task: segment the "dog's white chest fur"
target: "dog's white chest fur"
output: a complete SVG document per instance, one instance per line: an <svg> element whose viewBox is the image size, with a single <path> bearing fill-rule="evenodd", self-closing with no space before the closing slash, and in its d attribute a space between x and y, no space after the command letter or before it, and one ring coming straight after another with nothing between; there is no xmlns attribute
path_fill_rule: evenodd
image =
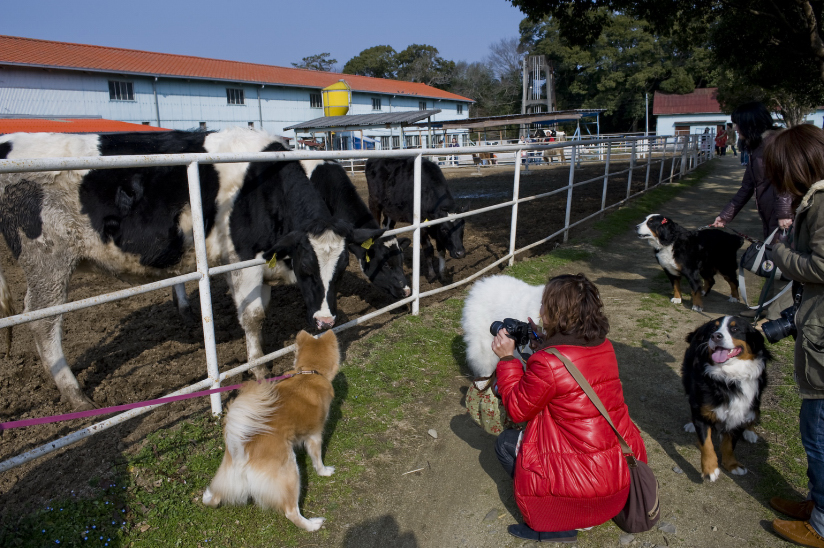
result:
<svg viewBox="0 0 824 548"><path fill-rule="evenodd" d="M676 264L673 253L673 246L669 245L656 250L656 257L661 267L674 276L681 276L680 267Z"/></svg>
<svg viewBox="0 0 824 548"><path fill-rule="evenodd" d="M758 379L765 365L759 360L739 360L732 358L730 362L721 367L708 365L706 371L707 375L717 380L723 381L729 384L736 381L741 390L733 394L728 402L713 409L718 421L723 424L725 430L730 431L740 427L748 425L757 419L753 407L753 402L758 392Z"/></svg>

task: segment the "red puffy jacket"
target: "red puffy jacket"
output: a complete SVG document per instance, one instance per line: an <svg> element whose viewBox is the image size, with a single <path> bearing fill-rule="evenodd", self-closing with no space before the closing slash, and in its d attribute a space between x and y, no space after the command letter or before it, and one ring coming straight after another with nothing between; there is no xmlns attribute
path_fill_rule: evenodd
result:
<svg viewBox="0 0 824 548"><path fill-rule="evenodd" d="M629 470L614 432L558 358L540 350L528 359L526 373L519 359L500 361L497 366L498 389L508 414L516 422L528 421L516 462L514 485L516 501L527 524L536 531L563 531L598 525L614 517L624 506L628 497L630 481ZM606 340L593 346L549 343L574 363L590 383L607 410L613 422L626 440L637 458L646 462L647 456L643 441L637 428L631 420L624 400L615 353L611 342Z"/></svg>

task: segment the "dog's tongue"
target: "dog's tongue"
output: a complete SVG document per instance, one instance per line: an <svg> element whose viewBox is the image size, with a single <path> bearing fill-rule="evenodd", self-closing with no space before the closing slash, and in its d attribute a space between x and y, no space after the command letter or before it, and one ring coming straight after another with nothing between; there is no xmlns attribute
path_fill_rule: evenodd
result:
<svg viewBox="0 0 824 548"><path fill-rule="evenodd" d="M729 356L730 350L722 348L717 348L712 354L712 360L716 363L721 363L726 362Z"/></svg>

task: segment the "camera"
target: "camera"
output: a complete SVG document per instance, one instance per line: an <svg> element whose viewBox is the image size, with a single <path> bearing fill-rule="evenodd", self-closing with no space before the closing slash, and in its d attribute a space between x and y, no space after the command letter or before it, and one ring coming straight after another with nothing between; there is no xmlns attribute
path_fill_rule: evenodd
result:
<svg viewBox="0 0 824 548"><path fill-rule="evenodd" d="M795 318L801 299L803 286L795 283L793 287L794 301L793 305L780 312L780 318L766 322L762 326L763 333L768 341L772 344L774 344L788 336L792 336L795 339L797 335L797 328L795 322ZM796 284L798 287L796 291Z"/></svg>
<svg viewBox="0 0 824 548"><path fill-rule="evenodd" d="M508 334L507 336L515 341L517 346L524 346L529 345L531 329L528 323L511 318L507 318L502 321L496 321L491 324L490 328L490 332L493 336L497 336L498 332L503 328L507 329Z"/></svg>

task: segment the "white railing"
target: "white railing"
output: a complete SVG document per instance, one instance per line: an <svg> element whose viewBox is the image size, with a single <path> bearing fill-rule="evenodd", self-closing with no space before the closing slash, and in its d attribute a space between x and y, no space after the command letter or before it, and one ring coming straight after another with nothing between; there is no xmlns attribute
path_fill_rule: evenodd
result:
<svg viewBox="0 0 824 548"><path fill-rule="evenodd" d="M372 318L411 303L413 314L418 315L421 298L447 291L471 281L506 261L512 266L515 256L561 235L567 240L570 229L662 183L674 181L712 157L701 135L672 137L648 137L592 140L585 144L577 141L544 144L530 143L499 146L459 147L450 150L456 154L513 152L516 159L522 151L569 150L569 184L557 189L529 197L519 197L521 165L514 169L513 196L511 200L445 218L420 222L421 194L421 157L442 155L442 149L415 149L413 220L411 225L387 231L386 236L413 231L413 248L412 295L334 328L338 332L368 321ZM186 166L192 215L197 271L120 291L24 313L0 319L0 329L113 301L191 281L198 280L208 376L202 381L166 395L172 396L220 386L222 381L294 351L294 344L223 372L219 372L212 315L210 277L240 269L261 266L266 261L258 259L214 267L207 265L198 165L203 164L320 159L350 160L354 159L410 157L410 150L374 151L302 151L255 153L189 154L0 160L0 174L44 171L110 169L129 167ZM424 292L420 292L420 229L458 218L469 217L508 207L512 210L509 253L462 280ZM519 204L555 195L567 192L564 228L519 249L515 247ZM74 443L157 407L153 406L128 411L82 429L0 463L1 472ZM603 182L601 209L574 223L570 222L573 189L599 180ZM589 154L588 147L598 146L598 154L605 159L604 175L574 183L576 165L581 156ZM606 206L607 188L610 179L627 173L626 197L613 204ZM642 156L646 158L644 189L632 195L632 181L637 159ZM615 172L609 172L614 150L629 151L630 168ZM211 407L214 414L222 413L220 394L212 394ZM652 163L660 163L657 181L649 187ZM665 177L665 163L670 160L669 175Z"/></svg>

